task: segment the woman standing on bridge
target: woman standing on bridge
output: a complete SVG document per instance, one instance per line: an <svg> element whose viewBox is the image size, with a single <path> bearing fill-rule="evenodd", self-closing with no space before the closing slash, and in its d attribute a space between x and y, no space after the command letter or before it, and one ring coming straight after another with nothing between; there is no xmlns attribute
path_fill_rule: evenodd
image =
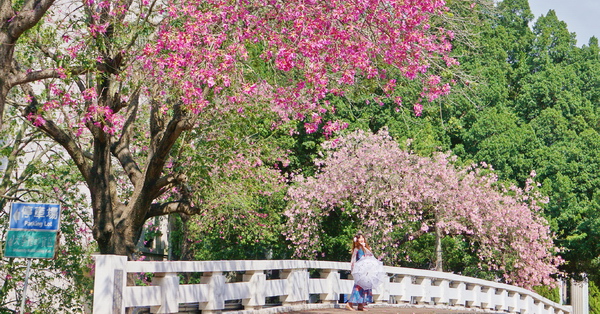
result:
<svg viewBox="0 0 600 314"><path fill-rule="evenodd" d="M383 264L373 256L370 246L367 244L366 239L362 234L358 234L353 240L351 264L351 272L353 276L355 284L345 308L354 312L353 303L358 304L358 311L367 311L363 308L368 304L373 302L372 295L372 289L375 288L387 278L386 274L383 269Z"/></svg>

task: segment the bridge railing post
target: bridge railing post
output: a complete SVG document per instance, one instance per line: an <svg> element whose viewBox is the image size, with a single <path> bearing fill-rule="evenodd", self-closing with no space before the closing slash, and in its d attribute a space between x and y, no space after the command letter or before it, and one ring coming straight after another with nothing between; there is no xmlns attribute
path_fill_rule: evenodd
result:
<svg viewBox="0 0 600 314"><path fill-rule="evenodd" d="M262 308L265 304L266 298L266 274L262 271L247 271L243 276L243 281L248 283L248 287L250 292L250 298L242 299L242 303L245 310L258 310Z"/></svg>
<svg viewBox="0 0 600 314"><path fill-rule="evenodd" d="M395 288L393 294L395 297L396 302L409 303L411 302L411 293L410 293L412 286L413 277L409 275L404 276L396 276L393 280L393 285L398 288Z"/></svg>
<svg viewBox="0 0 600 314"><path fill-rule="evenodd" d="M484 309L493 309L493 298L495 294L495 288L489 287L482 287L481 291L482 295L481 302L481 308Z"/></svg>
<svg viewBox="0 0 600 314"><path fill-rule="evenodd" d="M339 299L341 288L340 274L338 270L330 269L321 269L319 272L320 278L326 279L326 293L320 295L320 300L324 303L332 304L336 303Z"/></svg>
<svg viewBox="0 0 600 314"><path fill-rule="evenodd" d="M431 300L430 295L431 278L418 276L419 277L413 277L413 284L417 286L418 288L419 293L415 295L415 302L418 304L429 304Z"/></svg>
<svg viewBox="0 0 600 314"><path fill-rule="evenodd" d="M573 314L589 314L589 303L588 280L589 279L585 278L581 281L577 281L573 279L571 281L571 303L573 307Z"/></svg>
<svg viewBox="0 0 600 314"><path fill-rule="evenodd" d="M431 288L432 290L432 294L431 298L433 302L437 305L438 304L442 304L446 305L449 303L448 290L449 292L450 281L442 279L433 279Z"/></svg>
<svg viewBox="0 0 600 314"><path fill-rule="evenodd" d="M373 292L373 301L377 304L382 304L389 303L390 295L390 279L388 275L386 282L385 280L378 288L376 288Z"/></svg>
<svg viewBox="0 0 600 314"><path fill-rule="evenodd" d="M449 297L449 304L452 306L458 305L463 306L465 306L466 301L465 300L466 284L464 282L460 281L452 281L449 285L451 293Z"/></svg>
<svg viewBox="0 0 600 314"><path fill-rule="evenodd" d="M473 307L480 308L481 306L481 286L476 284L468 284L466 285L465 296L465 305L468 307Z"/></svg>
<svg viewBox="0 0 600 314"><path fill-rule="evenodd" d="M514 312L516 308L517 309L519 308L518 305L519 307L520 294L516 292L512 292L512 291L508 293L508 308L509 312Z"/></svg>
<svg viewBox="0 0 600 314"><path fill-rule="evenodd" d="M300 303L307 303L309 299L308 283L309 279L309 273L307 269L286 269L281 271L281 279L286 279L286 295L282 296L282 302L284 306L291 306Z"/></svg>
<svg viewBox="0 0 600 314"><path fill-rule="evenodd" d="M508 311L508 306L507 301L508 297L508 293L506 290L502 289L498 289L495 291L496 299L497 299L501 301L502 302L496 302L496 306L495 306L494 310L499 311Z"/></svg>
<svg viewBox="0 0 600 314"><path fill-rule="evenodd" d="M109 255L95 255L95 272L94 291L93 314L125 314L125 306L123 298L125 292L127 276L126 268L127 256Z"/></svg>
<svg viewBox="0 0 600 314"><path fill-rule="evenodd" d="M225 283L226 281L223 272L218 271L216 272L204 272L200 280L200 284L206 284L206 288L207 302L201 302L199 306L203 313L220 313L224 308L224 301Z"/></svg>
<svg viewBox="0 0 600 314"><path fill-rule="evenodd" d="M152 286L160 286L161 296L160 295L161 305L157 306L153 306L150 308L150 312L160 314L173 313L177 313L179 310L179 305L178 301L179 297L179 278L177 273L155 273L155 274L152 280Z"/></svg>
<svg viewBox="0 0 600 314"><path fill-rule="evenodd" d="M525 313L534 313L533 308L533 299L531 296L527 295L528 296L523 296L521 300L521 304L522 304L521 308L524 309Z"/></svg>

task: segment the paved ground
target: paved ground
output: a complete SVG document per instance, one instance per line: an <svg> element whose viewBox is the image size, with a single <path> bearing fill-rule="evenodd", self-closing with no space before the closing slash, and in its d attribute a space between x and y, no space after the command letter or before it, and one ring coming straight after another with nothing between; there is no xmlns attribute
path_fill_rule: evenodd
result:
<svg viewBox="0 0 600 314"><path fill-rule="evenodd" d="M368 309L368 312L357 311L357 313L382 314L458 314L462 313L469 314L475 313L476 312L453 311L445 310L423 309L408 309L386 308L378 308L374 309ZM319 309L317 310L302 311L290 313L297 314L332 314L349 313L353 312L343 309Z"/></svg>
<svg viewBox="0 0 600 314"><path fill-rule="evenodd" d="M462 310L435 309L419 308L410 308L388 307L367 307L366 313L362 311L356 311L352 312L343 308L321 309L310 310L289 312L295 314L340 314L344 313L348 314L352 313L359 314L365 313L374 314L472 314L483 313L479 311L466 309Z"/></svg>

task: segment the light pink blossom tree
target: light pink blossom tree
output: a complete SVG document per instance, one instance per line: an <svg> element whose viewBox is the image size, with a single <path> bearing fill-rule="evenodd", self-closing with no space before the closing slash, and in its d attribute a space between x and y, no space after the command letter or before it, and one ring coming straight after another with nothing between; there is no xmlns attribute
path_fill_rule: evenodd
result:
<svg viewBox="0 0 600 314"><path fill-rule="evenodd" d="M358 220L358 228L369 234L378 250L390 252L385 261L392 264L397 263L401 255L394 253L398 245L434 231L437 235L437 269L441 271L441 238L445 236L462 236L478 248L477 253L481 261L480 267L497 272L505 282L527 287L554 282L551 276L557 272L562 259L555 256L556 250L553 244L547 221L541 216L538 199L532 191L531 181L524 190L514 186L506 188L497 181L497 177L485 167L460 168L454 165L449 154L438 154L431 158L421 157L401 149L384 128L377 134L367 134L361 130L324 143L325 156L317 162L321 170L312 178L297 177L295 186L288 191L290 205L286 213L289 218L290 227L287 235L296 248L295 255L303 257L313 257L320 252L321 220L333 211L343 211ZM405 233L404 237L394 238L392 234Z"/></svg>
<svg viewBox="0 0 600 314"><path fill-rule="evenodd" d="M290 119L303 121L309 131L321 125L327 135L346 127L340 122L323 120L322 113L333 109L324 98L329 95L340 95L363 79L379 82L387 94L381 97L392 97L397 74L422 82L422 99L432 100L449 91L450 83L430 71L433 64L446 68L457 63L449 55L452 32L429 24L430 17L446 13L443 0L333 0L329 1L227 0L155 1L85 0L79 5L57 7L39 29L61 40L52 41L42 35L21 43L38 52L29 68L46 67L54 69L41 92L25 84L26 102L21 107L24 116L67 151L89 188L94 216L93 232L102 253L133 255L144 221L155 216L176 213L195 214L200 210L188 183L186 160L179 159L181 149L194 149L181 138L208 116L222 112L242 114L251 107L274 111L280 118L273 126ZM400 106L402 99L393 97Z"/></svg>

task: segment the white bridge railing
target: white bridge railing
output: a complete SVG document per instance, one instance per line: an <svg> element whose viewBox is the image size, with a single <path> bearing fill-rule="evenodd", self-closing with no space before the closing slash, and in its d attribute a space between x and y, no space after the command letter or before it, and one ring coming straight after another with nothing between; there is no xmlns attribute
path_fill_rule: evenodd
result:
<svg viewBox="0 0 600 314"><path fill-rule="evenodd" d="M340 271L348 271L351 264L344 262L289 260L184 261L143 262L137 261L128 261L125 256L100 255L96 257L93 314L123 314L128 307L150 307L152 313L177 313L181 304L198 302L202 313L218 313L225 309L225 300L241 300L245 310L258 310L264 307L267 297L278 296L282 306L306 306L312 295L318 295L321 306L334 305L340 300L340 295L350 293L353 285L353 279L340 279ZM416 269L385 266L391 280L373 291L374 303L379 304L420 304L440 306L447 308L474 308L489 312L526 313L538 314L551 313L573 313L572 307L555 303L523 288L454 274ZM127 286L127 274L134 273L154 273L151 286ZM185 273L202 273L198 284L181 284L179 275ZM240 282L230 282L227 275L233 272L244 272ZM278 271L279 278L267 280L267 272Z"/></svg>

